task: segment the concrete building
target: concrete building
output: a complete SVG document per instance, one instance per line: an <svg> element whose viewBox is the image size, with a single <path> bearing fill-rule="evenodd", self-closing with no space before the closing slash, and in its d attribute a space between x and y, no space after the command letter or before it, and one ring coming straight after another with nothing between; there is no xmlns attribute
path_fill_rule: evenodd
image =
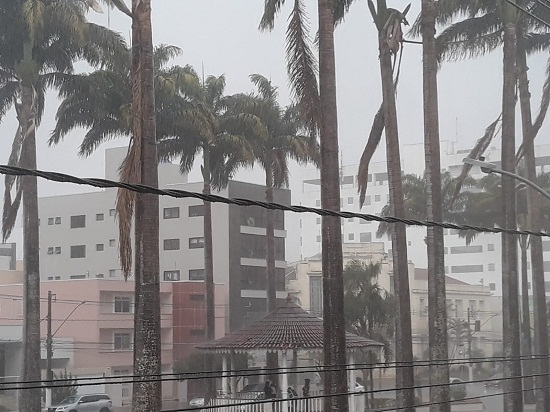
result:
<svg viewBox="0 0 550 412"><path fill-rule="evenodd" d="M488 285L495 294L501 295L501 246L500 235L490 234L479 234L468 247L464 239L460 239L456 231L446 229L445 234L445 257L446 273L467 283ZM369 183L363 208L359 209L357 174L358 165L341 166L341 206L342 210L378 215L389 200L387 168L385 162L373 162L369 169ZM391 251L391 240L387 237L377 238L376 234L378 223L351 218L341 219L342 225L343 242L349 243L366 242L383 242L388 253ZM312 214L303 214L300 218L301 237L300 242L302 258L313 256L321 251L321 218ZM303 206L321 207L319 171L309 167L302 172L302 202ZM427 254L424 240L427 229L410 227L407 231L408 249L408 258L420 267L427 267ZM405 174L423 175L424 171L424 150L423 143L405 145L402 149L402 167ZM441 141L441 166L443 171L448 171L456 177L462 169L462 160L471 150L458 150L455 146L455 142ZM537 172L550 172L550 144L536 146L537 164ZM500 165L500 149L491 146L485 153L487 161ZM544 240L545 265L550 281L550 241ZM479 179L484 174L476 167L472 169L471 175Z"/></svg>
<svg viewBox="0 0 550 412"><path fill-rule="evenodd" d="M478 284L471 284L446 276L446 290L448 306L448 318L457 320L462 323L466 322L468 307L471 314L472 348L481 350L488 356L501 349L502 331L501 301L493 296L489 286ZM302 307L318 316L322 316L322 263L320 254L293 264L294 270L288 272L286 283L288 292L294 296ZM419 269L409 262L409 282L411 306L411 318L414 355L422 359L428 346L428 290L427 269ZM343 248L344 266L353 260L368 262L380 262L381 270L377 283L388 292L393 294L393 270L392 261L384 250L384 243L380 242L371 243L344 243ZM464 353L464 346L468 341L449 341L450 356L455 358ZM475 331L475 321L480 321L480 331Z"/></svg>
<svg viewBox="0 0 550 412"><path fill-rule="evenodd" d="M40 253L41 276L43 280L89 279L122 279L118 257L118 228L115 211L116 189L107 189L88 193L40 198L39 207L41 224L40 237L41 246ZM212 216L214 259L214 283L228 285L229 329L235 330L265 314L266 306L266 238L265 233L266 213L265 209L214 203L212 207ZM180 199L162 196L160 200L160 264L161 282L204 282L204 268L203 205L200 200L190 198ZM180 174L179 165L168 163L159 164L159 187L201 192L203 187L202 183L187 183L187 177ZM280 298L284 298L285 240L284 212L275 211L275 234L277 283ZM261 200L265 199L265 187L242 182L230 181L228 188L220 192L221 196L248 198ZM118 180L117 170L126 153L126 148L106 149L105 174L107 179ZM286 204L290 204L290 192L286 190L274 190L274 201Z"/></svg>

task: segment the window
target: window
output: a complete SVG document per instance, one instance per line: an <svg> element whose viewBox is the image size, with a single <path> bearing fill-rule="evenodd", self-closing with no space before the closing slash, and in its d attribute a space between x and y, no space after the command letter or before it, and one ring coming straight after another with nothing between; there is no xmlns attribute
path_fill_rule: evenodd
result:
<svg viewBox="0 0 550 412"><path fill-rule="evenodd" d="M164 250L179 250L180 248L180 239L165 239L164 242Z"/></svg>
<svg viewBox="0 0 550 412"><path fill-rule="evenodd" d="M451 269L451 273L478 273L483 272L483 265L462 265L460 266L452 266Z"/></svg>
<svg viewBox="0 0 550 412"><path fill-rule="evenodd" d="M348 240L354 240L354 233L349 233L348 236Z"/></svg>
<svg viewBox="0 0 550 412"><path fill-rule="evenodd" d="M363 232L365 233L360 233L360 242L371 242L372 240L372 233L370 232Z"/></svg>
<svg viewBox="0 0 550 412"><path fill-rule="evenodd" d="M179 218L180 216L180 211L179 207L172 207L168 208L164 208L163 211L163 218L166 219L170 219Z"/></svg>
<svg viewBox="0 0 550 412"><path fill-rule="evenodd" d="M109 215L111 216L115 216L116 212L116 210L114 209L110 209L109 211Z"/></svg>
<svg viewBox="0 0 550 412"><path fill-rule="evenodd" d="M367 196L366 196L364 201L364 205L368 206L371 205L371 196L369 195Z"/></svg>
<svg viewBox="0 0 550 412"><path fill-rule="evenodd" d="M54 225L54 219L55 218L52 217L48 218L48 225Z"/></svg>
<svg viewBox="0 0 550 412"><path fill-rule="evenodd" d="M118 332L114 333L114 350L130 350L131 348L131 334L129 333L121 333Z"/></svg>
<svg viewBox="0 0 550 412"><path fill-rule="evenodd" d="M54 250L54 254L61 254L61 247L55 247Z"/></svg>
<svg viewBox="0 0 550 412"><path fill-rule="evenodd" d="M52 277L54 276L48 276L47 280L51 280L50 281L55 279Z"/></svg>
<svg viewBox="0 0 550 412"><path fill-rule="evenodd" d="M100 252L103 251L104 251L104 244L96 244L96 251Z"/></svg>
<svg viewBox="0 0 550 412"><path fill-rule="evenodd" d="M109 239L109 245L110 247L114 247L116 244L116 240L114 239Z"/></svg>
<svg viewBox="0 0 550 412"><path fill-rule="evenodd" d="M309 276L310 298L310 313L317 316L321 316L323 311L323 305L322 298L323 294L322 281L322 276Z"/></svg>
<svg viewBox="0 0 550 412"><path fill-rule="evenodd" d="M494 245L495 244L488 244L487 246L487 250L489 251L493 251L495 250Z"/></svg>
<svg viewBox="0 0 550 412"><path fill-rule="evenodd" d="M104 219L104 213L100 213L96 214L96 221L103 221Z"/></svg>
<svg viewBox="0 0 550 412"><path fill-rule="evenodd" d="M318 200L316 200L316 205L315 203L316 207L320 207L321 206L321 202L318 198Z"/></svg>
<svg viewBox="0 0 550 412"><path fill-rule="evenodd" d="M204 301L205 299L205 295L203 294L191 293L189 296L190 300L193 301Z"/></svg>
<svg viewBox="0 0 550 412"><path fill-rule="evenodd" d="M371 222L371 221L363 219L358 219L360 220L360 224L370 224Z"/></svg>
<svg viewBox="0 0 550 412"><path fill-rule="evenodd" d="M55 225L60 225L61 223L61 217L55 217Z"/></svg>
<svg viewBox="0 0 550 412"><path fill-rule="evenodd" d="M62 278L59 276L55 276L55 280L59 280Z"/></svg>
<svg viewBox="0 0 550 412"><path fill-rule="evenodd" d="M451 247L450 249L450 253L453 254L475 253L482 253L484 248L480 245L473 245L471 246L465 246Z"/></svg>
<svg viewBox="0 0 550 412"><path fill-rule="evenodd" d="M110 269L109 272L109 277L115 277L116 275L116 269Z"/></svg>
<svg viewBox="0 0 550 412"><path fill-rule="evenodd" d="M491 291L495 291L496 289L496 284L494 283L489 283L489 288Z"/></svg>
<svg viewBox="0 0 550 412"><path fill-rule="evenodd" d="M204 247L204 237L196 237L192 238L189 238L189 249L205 248Z"/></svg>
<svg viewBox="0 0 550 412"><path fill-rule="evenodd" d="M178 270L174 270L170 271L164 271L163 275L164 281L179 281L180 279L180 271Z"/></svg>
<svg viewBox="0 0 550 412"><path fill-rule="evenodd" d="M321 242L321 237L322 236L318 235L316 237L316 242L319 242L317 243Z"/></svg>
<svg viewBox="0 0 550 412"><path fill-rule="evenodd" d="M126 297L116 296L114 298L114 312L117 313L130 313L131 301L130 297Z"/></svg>
<svg viewBox="0 0 550 412"><path fill-rule="evenodd" d="M190 206L189 207L189 212L188 210L189 216L190 217L195 217L204 216L204 205L192 205Z"/></svg>
<svg viewBox="0 0 550 412"><path fill-rule="evenodd" d="M410 241L408 241L408 246L411 246L412 244L412 242Z"/></svg>
<svg viewBox="0 0 550 412"><path fill-rule="evenodd" d="M54 248L52 247L48 247L47 252L48 255L52 255L54 252Z"/></svg>
<svg viewBox="0 0 550 412"><path fill-rule="evenodd" d="M75 216L71 216L71 222L70 227L73 228L84 228L86 224L85 225L85 220L86 216L84 215L77 215Z"/></svg>
<svg viewBox="0 0 550 412"><path fill-rule="evenodd" d="M316 223L317 225L321 224L321 218L316 218Z"/></svg>
<svg viewBox="0 0 550 412"><path fill-rule="evenodd" d="M489 263L488 266L488 270L491 271L495 271L495 264L493 263Z"/></svg>
<svg viewBox="0 0 550 412"><path fill-rule="evenodd" d="M349 217L348 222L353 223L354 222L354 218L350 218Z"/></svg>
<svg viewBox="0 0 550 412"><path fill-rule="evenodd" d="M71 258L85 258L86 256L86 246L84 245L74 245L76 246L71 246L70 253Z"/></svg>
<svg viewBox="0 0 550 412"><path fill-rule="evenodd" d="M83 275L72 275L68 278L73 279L86 279L86 275L82 274Z"/></svg>
<svg viewBox="0 0 550 412"><path fill-rule="evenodd" d="M205 332L204 329L190 329L190 335L193 336L204 336Z"/></svg>
<svg viewBox="0 0 550 412"><path fill-rule="evenodd" d="M189 280L204 280L205 278L205 273L204 269L190 269L189 272Z"/></svg>
<svg viewBox="0 0 550 412"><path fill-rule="evenodd" d="M352 197L348 197L348 204L353 204L354 202L354 198Z"/></svg>
<svg viewBox="0 0 550 412"><path fill-rule="evenodd" d="M379 195L375 195L375 202L380 202L381 200L381 196Z"/></svg>

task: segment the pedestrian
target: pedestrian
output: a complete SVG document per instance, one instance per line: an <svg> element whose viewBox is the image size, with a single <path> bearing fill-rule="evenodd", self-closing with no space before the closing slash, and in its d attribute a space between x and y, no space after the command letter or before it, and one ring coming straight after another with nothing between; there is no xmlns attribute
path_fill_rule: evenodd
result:
<svg viewBox="0 0 550 412"><path fill-rule="evenodd" d="M292 412L296 412L297 410L297 399L296 399L298 396L297 392L291 387L288 387L287 392L287 396L289 399L293 399L295 400L290 401L290 411Z"/></svg>
<svg viewBox="0 0 550 412"><path fill-rule="evenodd" d="M272 384L270 380L266 380L266 381L264 385L264 399L271 399L272 397ZM267 412L272 412L273 410L273 406L271 402L266 402L264 405L264 411Z"/></svg>
<svg viewBox="0 0 550 412"><path fill-rule="evenodd" d="M309 397L310 393L310 380L311 379L307 378L305 379L305 383L302 389L302 393L304 398L305 398ZM305 412L309 412L309 401L308 399L304 399L305 408Z"/></svg>

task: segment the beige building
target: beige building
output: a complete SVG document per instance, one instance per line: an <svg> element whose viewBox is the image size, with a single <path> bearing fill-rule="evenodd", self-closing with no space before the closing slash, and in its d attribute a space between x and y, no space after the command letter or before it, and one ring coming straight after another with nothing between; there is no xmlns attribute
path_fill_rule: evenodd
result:
<svg viewBox="0 0 550 412"><path fill-rule="evenodd" d="M450 324L459 322L463 325L467 322L468 308L470 310L472 350L481 349L486 357L501 349L502 341L502 320L501 301L493 295L488 285L471 284L446 276L448 316ZM319 254L291 265L287 272L286 281L287 291L292 294L303 308L322 317L322 264L321 255ZM427 269L415 268L414 264L409 261L409 285L410 289L413 343L413 353L419 358L423 358L428 347L428 286ZM343 244L344 265L353 260L368 262L380 262L381 272L378 281L379 285L389 292L393 294L393 277L392 260L385 251L383 242L374 242L370 243L349 243ZM468 344L467 333L457 337L450 330L449 337L449 357L458 358L466 356ZM476 321L480 330L476 331Z"/></svg>

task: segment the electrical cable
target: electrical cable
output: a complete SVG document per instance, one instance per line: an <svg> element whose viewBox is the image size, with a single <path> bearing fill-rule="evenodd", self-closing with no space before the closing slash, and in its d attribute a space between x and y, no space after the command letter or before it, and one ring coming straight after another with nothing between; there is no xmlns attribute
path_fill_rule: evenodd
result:
<svg viewBox="0 0 550 412"><path fill-rule="evenodd" d="M529 11L520 6L514 1L510 0L506 0L506 2L513 6L527 15L541 23L547 27L550 28L550 23L535 15Z"/></svg>
<svg viewBox="0 0 550 412"><path fill-rule="evenodd" d="M165 373L149 375L125 375L104 377L73 377L70 379L57 379L53 381L36 380L32 381L24 381L4 382L4 385L10 384L14 385L8 389L28 389L30 384L53 383L49 386L79 386L79 384L74 385L72 382L77 380L88 381L104 380L102 383L109 384L129 383L139 381L143 381L143 378L150 378L161 381L166 380L195 380L211 378L222 378L279 375L287 373L322 373L341 370L349 371L362 370L391 369L403 367L428 367L432 365L456 365L476 363L505 362L515 360L526 360L549 359L550 355L534 355L531 357L524 357L506 358L502 357L490 358L472 358L472 361L475 359L481 359L476 362L472 362L467 359L463 360L453 360L445 362L439 361L415 361L426 364L418 365L402 364L405 362L396 362L388 364L374 365L368 363L339 365L330 365L325 367L321 365L318 367L306 366L285 368L274 368L258 370L253 370L247 369L228 371L221 373L217 371L188 372L180 373ZM494 380L512 379L510 378L499 378L497 379L489 379L474 381L464 381L460 383L476 383ZM70 385L59 385L58 382L71 382ZM120 379L131 379L127 382L121 382ZM164 377L174 377L165 379ZM107 381L110 379L114 381Z"/></svg>
<svg viewBox="0 0 550 412"><path fill-rule="evenodd" d="M542 237L550 237L550 233L539 231L523 230L495 227L491 228L464 224L458 224L446 222L436 222L428 220L405 219L392 216L380 216L344 211L339 211L295 205L290 206L272 202L259 201L242 198L230 198L217 195L173 189L166 190L144 185L119 182L97 178L82 178L62 173L37 170L31 170L13 166L0 165L0 173L15 176L33 176L56 182L77 184L103 188L120 188L143 194L152 194L177 198L194 198L213 203L220 203L241 206L257 206L265 209L286 211L298 213L312 213L322 216L329 216L343 218L357 218L368 221L384 222L394 224L400 223L410 226L433 227L461 230L471 230L483 233L504 233L514 235L530 235ZM506 0L512 4L511 0Z"/></svg>

